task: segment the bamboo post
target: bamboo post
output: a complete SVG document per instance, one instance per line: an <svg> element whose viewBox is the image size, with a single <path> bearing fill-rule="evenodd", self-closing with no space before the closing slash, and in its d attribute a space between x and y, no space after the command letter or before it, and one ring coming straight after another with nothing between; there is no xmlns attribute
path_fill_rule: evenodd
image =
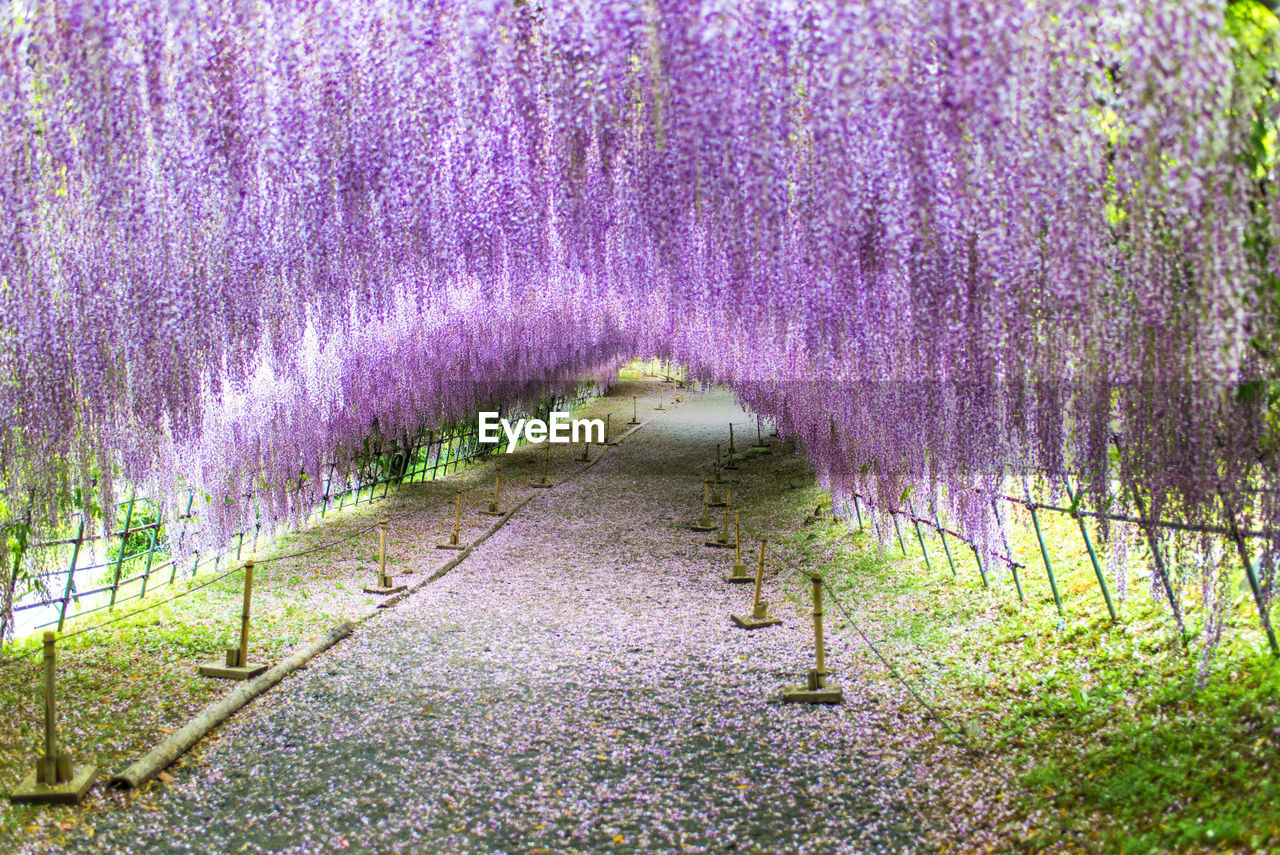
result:
<svg viewBox="0 0 1280 855"><path fill-rule="evenodd" d="M447 542L435 544L437 549L460 550L465 548L460 539L461 522L463 502L463 493L461 488L457 488L455 494L455 521ZM404 586L398 586L396 590L401 590ZM373 593L382 593L380 590Z"/></svg>
<svg viewBox="0 0 1280 855"><path fill-rule="evenodd" d="M655 409L657 411L663 411L666 409L663 404L664 400L664 392L660 386L659 403Z"/></svg>
<svg viewBox="0 0 1280 855"><path fill-rule="evenodd" d="M587 432L588 438L584 441L581 455L576 459L581 462L589 462L590 458L589 459L590 431Z"/></svg>
<svg viewBox="0 0 1280 855"><path fill-rule="evenodd" d="M1069 477L1064 477L1064 483L1070 500L1072 504L1072 509L1080 530L1098 582L1104 598L1110 617L1113 622L1117 620L1117 615L1091 540L1087 532L1083 517L1079 514L1076 505L1076 496L1071 487Z"/></svg>
<svg viewBox="0 0 1280 855"><path fill-rule="evenodd" d="M1028 507L1039 547L1054 598L1056 607L1060 617L1064 617L1064 612L1055 577L1044 541L1038 517L1036 506L1032 499L1025 474L1022 479Z"/></svg>
<svg viewBox="0 0 1280 855"><path fill-rule="evenodd" d="M969 544L974 554L976 562L984 588L989 588L990 586L988 575L985 567L983 563L981 554L975 544Z"/></svg>
<svg viewBox="0 0 1280 855"><path fill-rule="evenodd" d="M240 637L236 665L241 666L247 665L248 661L249 634L251 618L251 602L253 579L253 560L245 562L245 568ZM383 545L385 549L385 521L383 521Z"/></svg>
<svg viewBox="0 0 1280 855"><path fill-rule="evenodd" d="M721 497L719 492L720 480L718 476L719 472L718 466L713 469L713 478L704 482L710 485L710 499L709 501L710 507L725 507L725 502Z"/></svg>
<svg viewBox="0 0 1280 855"><path fill-rule="evenodd" d="M56 635L51 631L46 630L43 634L45 690L44 694L45 708L45 752L41 762L43 768L42 781L47 784L55 784L60 781L58 755L55 688L56 670Z"/></svg>
<svg viewBox="0 0 1280 855"><path fill-rule="evenodd" d="M736 448L735 444L734 429L733 423L729 422L729 439L728 458L724 467L726 471L735 471L739 469L735 461Z"/></svg>
<svg viewBox="0 0 1280 855"><path fill-rule="evenodd" d="M329 500L333 474L337 464L331 464L330 471L325 483L325 487L322 502L321 517L323 520L327 507Z"/></svg>
<svg viewBox="0 0 1280 855"><path fill-rule="evenodd" d="M1188 646L1188 639L1180 607L1172 587L1159 544L1158 531L1154 525L1149 523L1146 512L1146 508L1136 482L1131 478L1129 482L1129 488L1141 521L1141 527L1147 537L1153 561L1164 588L1176 621L1184 648ZM1118 454L1122 453L1119 435L1113 433L1111 438Z"/></svg>
<svg viewBox="0 0 1280 855"><path fill-rule="evenodd" d="M859 532L864 531L864 525L861 513L857 494L853 494L853 502L855 509L856 516L858 521Z"/></svg>
<svg viewBox="0 0 1280 855"><path fill-rule="evenodd" d="M148 531L149 541L149 545L146 562L139 595L140 599L145 597L146 590L153 562L154 554L156 548L157 540L156 536L157 528L153 528Z"/></svg>
<svg viewBox="0 0 1280 855"><path fill-rule="evenodd" d="M767 454L771 453L769 444L765 442L762 430L762 422L761 418L758 414L756 419L757 433L757 442L753 448L760 454Z"/></svg>
<svg viewBox="0 0 1280 855"><path fill-rule="evenodd" d="M198 673L206 677L244 680L253 678L267 669L267 664L249 662L248 656L249 636L251 617L251 604L254 570L254 561L252 555L244 564L244 574L243 595L239 643L237 647L227 648L223 661L215 660L203 663L199 666Z"/></svg>
<svg viewBox="0 0 1280 855"><path fill-rule="evenodd" d="M71 754L59 747L57 729L56 700L56 634L47 629L43 634L44 706L44 723L45 727L44 752L37 760L33 771L29 773L11 791L10 798L13 803L44 804L76 804L81 800L90 787L97 773L96 766L73 767Z"/></svg>
<svg viewBox="0 0 1280 855"><path fill-rule="evenodd" d="M73 588L73 579L84 532L84 519L82 515L80 522L71 560L68 570L68 577L62 600L57 629L58 634L62 632L66 617L69 602Z"/></svg>
<svg viewBox="0 0 1280 855"><path fill-rule="evenodd" d="M808 672L806 685L800 686L790 686L783 689L782 702L819 703L835 704L842 702L842 688L828 684L826 678L828 673L825 667L825 648L823 626L822 591L823 583L821 575L813 574L811 578L812 586L814 631L815 643L815 667Z"/></svg>
<svg viewBox="0 0 1280 855"><path fill-rule="evenodd" d="M499 516L503 515L500 502L500 485L501 469L499 466L495 471L493 496L491 501L486 508L480 512L492 516Z"/></svg>
<svg viewBox="0 0 1280 855"><path fill-rule="evenodd" d="M177 558L171 560L171 573L170 584L174 583L176 579L177 567ZM189 499L185 518L189 520L191 517L191 510L194 497L193 493L189 491ZM179 536L179 544L185 535L186 525L184 521L182 533Z"/></svg>
<svg viewBox="0 0 1280 855"><path fill-rule="evenodd" d="M638 417L638 407L637 400L636 396L633 396L633 415L632 420L627 424L632 425L636 425L640 424Z"/></svg>
<svg viewBox="0 0 1280 855"><path fill-rule="evenodd" d="M759 611L762 604L762 584L764 568L767 539L762 539L754 582L753 607L753 612Z"/></svg>
<svg viewBox="0 0 1280 855"><path fill-rule="evenodd" d="M812 586L814 627L815 637L816 668L809 678L810 688L815 689L821 688L825 683L826 672L825 665L825 656L822 617L823 617L822 600L822 578L816 574L811 577Z"/></svg>

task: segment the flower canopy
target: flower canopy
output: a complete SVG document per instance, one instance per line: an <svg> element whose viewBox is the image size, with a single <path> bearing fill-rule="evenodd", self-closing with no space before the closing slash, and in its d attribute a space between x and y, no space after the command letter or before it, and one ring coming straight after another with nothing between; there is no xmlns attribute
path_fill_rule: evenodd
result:
<svg viewBox="0 0 1280 855"><path fill-rule="evenodd" d="M944 498L980 531L972 495L995 491L1010 472L1080 477L1098 503L1136 488L1149 497L1148 512L1200 519L1248 514L1274 525L1277 278L1272 18L1258 4L960 0L381 0L377 2L31 2L12 3L0 29L0 520L52 527L91 481L110 499L113 479L195 491L233 525L249 494L270 496L269 515L297 513L293 492L375 429L391 437L560 386L630 355L668 355L707 380L732 384L744 402L798 438L838 497L858 488L892 507L910 495Z"/></svg>

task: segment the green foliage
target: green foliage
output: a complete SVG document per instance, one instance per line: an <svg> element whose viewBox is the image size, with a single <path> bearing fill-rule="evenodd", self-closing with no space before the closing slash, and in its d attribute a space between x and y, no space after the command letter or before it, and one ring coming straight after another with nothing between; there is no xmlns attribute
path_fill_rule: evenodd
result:
<svg viewBox="0 0 1280 855"><path fill-rule="evenodd" d="M154 561L158 562L167 559L168 553L164 546L164 525L149 529L160 520L157 510L148 503L140 501L134 504L129 525L130 532L124 539L124 554L126 559L143 555L150 549L154 539L156 546ZM121 538L115 537L108 543L107 555L109 562L115 562L121 555ZM123 517L118 524L123 527L124 523Z"/></svg>
<svg viewBox="0 0 1280 855"><path fill-rule="evenodd" d="M870 525L860 534L855 523L814 523L783 539L785 547L803 557L786 584L789 598L802 610L809 602L800 573L818 569L889 659L957 729L962 730L983 758L976 766L995 767L1009 804L1002 815L988 817L1011 847L1021 851L1051 850L1150 853L1228 849L1269 852L1280 842L1280 665L1268 653L1246 594L1237 599L1211 672L1200 669L1197 605L1184 601L1194 638L1185 649L1164 606L1144 593L1119 603L1120 623L1108 621L1074 520L1063 514L1044 514L1041 522L1068 613L1060 623L1040 562L1021 571L1028 602L1020 607L1010 580L994 578L992 590L981 589L974 564L953 546L959 576L953 578L936 536L926 537L934 572L928 573L913 541L909 558L899 559L897 545L882 551ZM820 494L812 488L780 495L768 512L776 519L798 519ZM1011 533L1014 553L1039 559L1034 533L1019 525ZM863 644L857 644L855 672L865 666L886 683L893 680ZM957 805L965 804L968 779L990 772L968 765L954 770ZM827 608L829 632L848 636L854 632L834 603ZM936 750L927 743L912 749L927 757Z"/></svg>

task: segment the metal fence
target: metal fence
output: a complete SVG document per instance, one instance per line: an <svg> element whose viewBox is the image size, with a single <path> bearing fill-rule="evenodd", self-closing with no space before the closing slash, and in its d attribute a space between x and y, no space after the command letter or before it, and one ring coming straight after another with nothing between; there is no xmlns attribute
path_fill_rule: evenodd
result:
<svg viewBox="0 0 1280 855"><path fill-rule="evenodd" d="M168 523L160 519L154 501L134 495L118 506L123 509L123 528L102 534L87 534L84 519L79 522L77 536L35 544L30 550L72 547L64 569L37 575L37 584L16 599L13 611L17 635L53 626L61 633L67 620L113 609L120 603L143 598L158 589L205 572L216 573L225 561L239 561L246 545L255 550L261 529L260 522L233 535L230 541L208 555L195 550L182 568L172 553L197 532L198 516L193 510L194 495L188 494L185 512ZM328 466L322 494L315 500L307 519L322 518L329 512L387 497L390 486L432 480L459 472L497 451L500 445L480 443L478 421L471 420L437 429L423 429L418 436L391 451L342 465L335 461ZM529 413L519 407L499 410L506 417L533 417L549 419L551 411L572 411L602 394L593 383L580 383L571 395L555 397ZM105 559L82 564L86 546L90 551L106 542Z"/></svg>

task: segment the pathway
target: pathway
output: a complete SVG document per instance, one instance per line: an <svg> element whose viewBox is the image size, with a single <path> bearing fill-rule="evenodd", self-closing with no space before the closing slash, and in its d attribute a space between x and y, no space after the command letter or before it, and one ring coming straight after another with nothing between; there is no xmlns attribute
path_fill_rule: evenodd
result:
<svg viewBox="0 0 1280 855"><path fill-rule="evenodd" d="M167 852L677 852L864 852L913 850L913 813L893 774L872 762L879 721L859 702L857 674L838 674L849 701L841 708L782 705L775 699L780 684L800 681L812 658L811 625L793 613L783 626L748 634L731 626L728 614L743 610L750 590L719 581L727 556L686 527L701 496L702 468L728 420L747 420L727 393L710 391L654 419L576 479L540 494L451 573L378 618L233 718L215 736L199 761L169 771L177 778L148 810L138 805L98 818L92 851ZM751 461L741 492L768 476L763 461ZM845 641L831 639L828 656L838 666Z"/></svg>

